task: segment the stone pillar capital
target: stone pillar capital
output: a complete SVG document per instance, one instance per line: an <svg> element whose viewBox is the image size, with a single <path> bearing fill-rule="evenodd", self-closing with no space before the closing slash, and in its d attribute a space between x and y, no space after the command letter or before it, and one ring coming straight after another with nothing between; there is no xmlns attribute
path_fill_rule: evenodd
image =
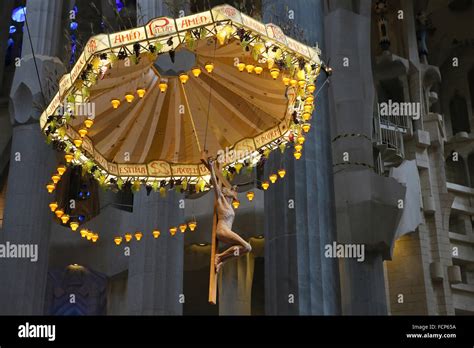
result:
<svg viewBox="0 0 474 348"><path fill-rule="evenodd" d="M34 59L32 55L28 55L21 58L20 65L16 69L10 93L10 116L12 125L22 124L38 120L41 114L46 107L53 96L57 93L59 80L65 72L65 68L63 64L57 57L53 57L41 55L36 55ZM37 74L36 67L38 68L39 80Z"/></svg>

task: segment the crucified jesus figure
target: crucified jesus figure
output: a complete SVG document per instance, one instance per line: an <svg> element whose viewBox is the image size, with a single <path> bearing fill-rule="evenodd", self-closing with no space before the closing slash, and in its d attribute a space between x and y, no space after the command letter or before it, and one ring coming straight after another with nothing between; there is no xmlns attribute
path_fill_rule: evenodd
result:
<svg viewBox="0 0 474 348"><path fill-rule="evenodd" d="M214 187L217 207L217 220L216 235L218 240L231 246L224 251L216 254L214 262L215 262L216 273L219 273L223 266L223 264L233 258L241 256L251 251L251 245L231 229L235 217L235 213L232 204L233 199L237 199L237 194L236 187L231 186L220 173L219 168L216 168L216 163L210 159L206 162L203 158L203 163L205 163L211 173L211 181Z"/></svg>

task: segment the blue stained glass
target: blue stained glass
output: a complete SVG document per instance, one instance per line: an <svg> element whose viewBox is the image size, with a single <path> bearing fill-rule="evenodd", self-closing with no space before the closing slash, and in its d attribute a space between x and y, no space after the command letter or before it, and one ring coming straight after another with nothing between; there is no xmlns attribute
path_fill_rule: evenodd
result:
<svg viewBox="0 0 474 348"><path fill-rule="evenodd" d="M116 0L116 7L118 12L120 12L123 8L124 6L121 0Z"/></svg>
<svg viewBox="0 0 474 348"><path fill-rule="evenodd" d="M26 7L24 6L19 6L12 10L12 17L11 15L12 20L13 20L20 23L25 21Z"/></svg>
<svg viewBox="0 0 474 348"><path fill-rule="evenodd" d="M11 34L12 34L16 32L16 28L13 24L11 27L10 25L9 32Z"/></svg>
<svg viewBox="0 0 474 348"><path fill-rule="evenodd" d="M74 21L70 23L70 29L72 30L76 30L78 27L78 23Z"/></svg>
<svg viewBox="0 0 474 348"><path fill-rule="evenodd" d="M83 222L85 220L85 216L83 215L79 215L78 218L79 222Z"/></svg>
<svg viewBox="0 0 474 348"><path fill-rule="evenodd" d="M9 38L7 42L7 46L10 47L12 47L14 43L14 40L11 38Z"/></svg>

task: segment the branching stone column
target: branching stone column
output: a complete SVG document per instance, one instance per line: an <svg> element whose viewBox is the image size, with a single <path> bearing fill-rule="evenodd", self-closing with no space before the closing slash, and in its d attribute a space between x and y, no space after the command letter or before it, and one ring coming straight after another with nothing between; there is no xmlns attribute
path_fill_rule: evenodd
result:
<svg viewBox="0 0 474 348"><path fill-rule="evenodd" d="M133 218L133 224L137 230L143 233L143 240L132 242L128 276L128 313L134 315L181 315L185 297L183 293L184 237L179 230L174 237L170 235L169 228L184 222L184 209L179 208L180 200L185 198L174 191L170 191L165 198L154 192L147 195L146 190L143 188L134 195ZM140 26L152 19L167 14L165 1L137 0L137 21ZM154 239L151 233L155 229L159 229L161 233L159 239Z"/></svg>
<svg viewBox="0 0 474 348"><path fill-rule="evenodd" d="M348 2L342 1L329 1L330 10L325 19L326 37L326 55L333 58L331 64L334 70L329 91L329 101L332 126L332 144L337 220L337 236L339 245L364 248L361 259L346 251L340 257L341 300L343 314L358 315L387 315L386 296L383 271L383 261L389 257L396 230L402 211L397 205L398 200L405 197L406 188L394 179L377 174L374 169L374 153L372 136L374 119L374 86L372 70L370 38L371 34L371 1ZM381 143L381 152L386 145Z"/></svg>
<svg viewBox="0 0 474 348"><path fill-rule="evenodd" d="M32 244L37 250L37 261L33 262L26 258L0 259L0 273L2 277L0 284L0 314L31 315L43 315L48 265L50 230L52 218L48 206L52 199L45 189L45 185L49 182L55 166L54 152L46 143L39 126L38 119L49 98L47 91L56 89L57 79L65 72L61 62L56 58L58 41L61 30L61 17L62 1L27 0L27 19L39 74L46 95L44 99L39 85L26 27L24 31L21 65L16 70L11 90L10 110L13 127L12 142L3 232L0 238L2 243L21 244ZM39 109L35 105L42 105Z"/></svg>
<svg viewBox="0 0 474 348"><path fill-rule="evenodd" d="M130 258L128 276L128 314L135 315L181 315L183 300L183 271L184 237L179 230L173 237L169 232L169 227L177 226L184 221L184 209L179 208L179 200L183 197L173 191L168 192L167 197L163 198L157 193L152 192L148 197L144 188L135 194L134 200L133 223L137 230L143 233L143 238L139 242L135 239L126 246L130 246ZM158 239L154 239L151 232L155 229L160 230L161 234ZM136 231L130 231L133 235Z"/></svg>
<svg viewBox="0 0 474 348"><path fill-rule="evenodd" d="M278 150L271 154L265 169L265 178L277 171L281 165L286 171L285 179L280 179L265 192L265 314L276 315L318 315L339 313L339 282L337 260L323 257L325 245L330 244L337 238L334 221L334 204L332 174L330 133L328 120L327 91L326 86L315 100L316 110L313 116L311 130L306 138L302 158L297 161L293 158L292 149L287 149L282 160ZM304 30L304 37L295 37L313 46L317 43L324 53L323 10L323 2L304 0L298 1L263 1L263 16L265 22L273 22L277 25L297 23L299 28ZM317 83L319 88L323 84L325 77L323 72Z"/></svg>

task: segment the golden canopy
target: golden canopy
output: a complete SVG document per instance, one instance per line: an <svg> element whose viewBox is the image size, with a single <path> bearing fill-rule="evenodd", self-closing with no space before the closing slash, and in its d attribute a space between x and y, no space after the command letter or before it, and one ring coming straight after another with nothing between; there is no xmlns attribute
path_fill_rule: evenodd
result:
<svg viewBox="0 0 474 348"><path fill-rule="evenodd" d="M51 140L63 143L75 163L98 168L97 177L106 182L113 178L159 180L185 177L189 182L208 175L207 169L200 163L201 151L205 149L210 156L229 155L224 158L225 164L233 164L286 142L301 131L301 124L308 119L308 113L321 63L318 49L306 46L284 35L280 28L272 24L265 25L241 13L231 6L223 5L209 11L177 19L162 17L151 20L145 26L117 33L96 35L90 39L73 69L60 80L59 91L41 117L40 122L43 130Z"/></svg>

